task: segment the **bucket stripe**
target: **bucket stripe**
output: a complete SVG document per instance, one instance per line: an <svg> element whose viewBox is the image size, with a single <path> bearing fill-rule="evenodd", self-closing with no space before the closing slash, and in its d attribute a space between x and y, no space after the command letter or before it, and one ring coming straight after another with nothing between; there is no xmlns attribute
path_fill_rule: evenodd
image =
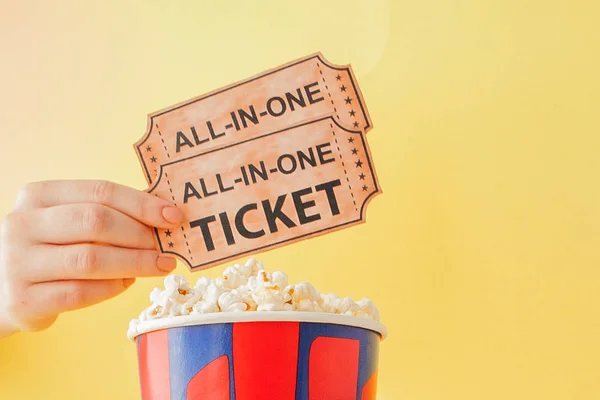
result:
<svg viewBox="0 0 600 400"><path fill-rule="evenodd" d="M169 398L170 394L170 366L169 355L168 330L160 330L143 335L138 338L138 348L140 371L141 392L143 400L163 400Z"/></svg>
<svg viewBox="0 0 600 400"><path fill-rule="evenodd" d="M234 325L233 332L234 371L236 396L236 400L249 400L264 399L293 400L295 395L296 379L296 370L298 358L299 322L259 322L257 323L239 323Z"/></svg>

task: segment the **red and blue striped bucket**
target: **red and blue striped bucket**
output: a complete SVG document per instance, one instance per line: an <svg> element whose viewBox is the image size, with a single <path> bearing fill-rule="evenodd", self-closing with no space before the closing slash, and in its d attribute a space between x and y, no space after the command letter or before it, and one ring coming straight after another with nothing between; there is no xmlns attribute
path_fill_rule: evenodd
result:
<svg viewBox="0 0 600 400"><path fill-rule="evenodd" d="M178 317L142 323L138 328L137 342L142 400L376 400L379 345L387 333L384 326L368 318L305 312L250 312L211 314Z"/></svg>

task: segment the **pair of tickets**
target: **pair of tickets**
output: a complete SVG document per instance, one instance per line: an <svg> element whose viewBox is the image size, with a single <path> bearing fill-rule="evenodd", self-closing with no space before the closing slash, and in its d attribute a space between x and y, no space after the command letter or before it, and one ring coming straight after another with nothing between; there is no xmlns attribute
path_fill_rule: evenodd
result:
<svg viewBox="0 0 600 400"><path fill-rule="evenodd" d="M151 194L172 201L184 212L185 220L178 229L154 229L159 251L175 255L186 263L191 270L205 269L240 257L314 237L364 222L368 201L381 192L365 135L373 125L360 89L350 66L337 66L330 63L319 52L149 115L146 134L134 146Z"/></svg>

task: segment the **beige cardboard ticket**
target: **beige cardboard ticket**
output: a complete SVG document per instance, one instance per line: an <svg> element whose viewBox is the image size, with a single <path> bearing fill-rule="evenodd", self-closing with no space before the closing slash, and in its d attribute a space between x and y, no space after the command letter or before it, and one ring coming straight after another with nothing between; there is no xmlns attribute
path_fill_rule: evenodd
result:
<svg viewBox="0 0 600 400"><path fill-rule="evenodd" d="M260 135L252 135L243 140L165 163L158 168L157 178L148 192L172 201L184 212L185 220L180 228L167 230L155 229L156 240L162 252L177 255L193 270L206 268L247 254L277 247L351 226L365 221L367 204L376 194L381 193L364 131L341 125L337 115L333 114Z"/></svg>
<svg viewBox="0 0 600 400"><path fill-rule="evenodd" d="M247 140L312 119L332 115L338 123L351 129L369 131L372 125L367 108L356 80L350 66L337 66L330 63L318 52L307 57L297 60L242 81L149 115L147 133L134 146L148 183L152 183L158 174L159 166L212 150Z"/></svg>

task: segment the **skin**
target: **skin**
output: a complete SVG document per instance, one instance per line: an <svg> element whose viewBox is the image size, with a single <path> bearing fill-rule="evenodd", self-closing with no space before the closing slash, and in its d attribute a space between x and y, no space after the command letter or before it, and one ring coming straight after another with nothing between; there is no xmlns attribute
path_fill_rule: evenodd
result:
<svg viewBox="0 0 600 400"><path fill-rule="evenodd" d="M0 337L5 337L20 331L40 331L49 328L63 312L84 308L111 298L123 292L134 283L137 277L165 276L176 268L176 259L161 254L156 249L152 228L175 228L181 225L183 214L174 204L141 191L106 181L49 181L28 184L19 194L14 210L3 219L0 231Z"/></svg>

